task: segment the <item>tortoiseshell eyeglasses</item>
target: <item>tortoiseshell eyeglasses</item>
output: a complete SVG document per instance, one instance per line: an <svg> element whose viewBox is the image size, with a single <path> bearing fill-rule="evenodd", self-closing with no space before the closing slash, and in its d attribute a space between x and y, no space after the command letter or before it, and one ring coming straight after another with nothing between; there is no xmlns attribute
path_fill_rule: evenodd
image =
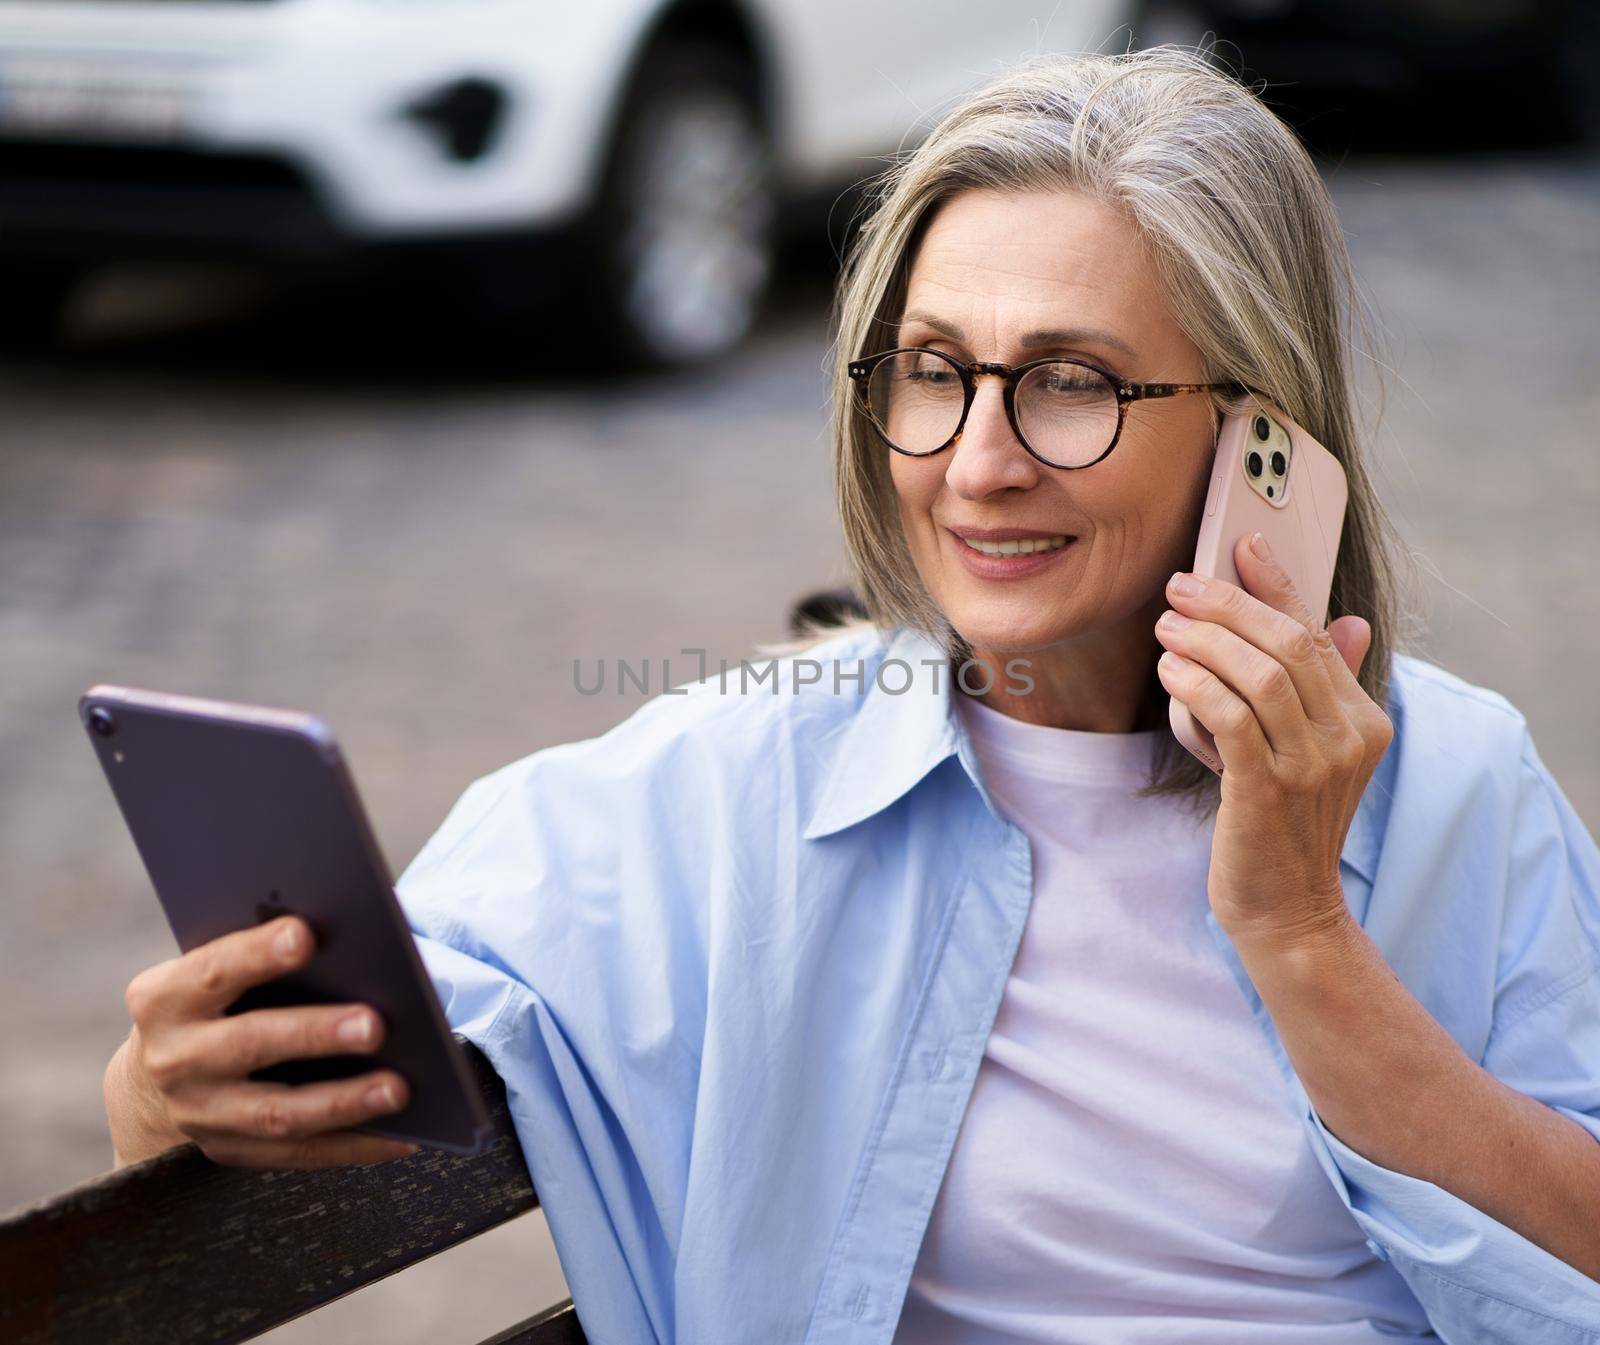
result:
<svg viewBox="0 0 1600 1345"><path fill-rule="evenodd" d="M1003 403L1013 432L1028 454L1049 466L1074 470L1093 465L1110 454L1119 440L1130 401L1214 391L1242 395L1250 390L1239 382L1208 383L1131 382L1086 361L1051 356L1013 366L991 361L965 362L929 347L909 347L885 351L849 362L860 405L886 446L908 456L928 456L953 445L960 437L975 397L978 376L989 374L1004 379Z"/></svg>

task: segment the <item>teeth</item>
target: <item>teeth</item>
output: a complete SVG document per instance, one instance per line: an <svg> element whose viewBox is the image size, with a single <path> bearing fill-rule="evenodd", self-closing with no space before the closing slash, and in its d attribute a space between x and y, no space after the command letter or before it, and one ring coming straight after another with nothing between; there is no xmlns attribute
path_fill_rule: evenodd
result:
<svg viewBox="0 0 1600 1345"><path fill-rule="evenodd" d="M963 539L968 546L986 555L1007 556L1059 549L1067 544L1067 538L1064 534L1049 538L1013 540L996 542L973 539Z"/></svg>

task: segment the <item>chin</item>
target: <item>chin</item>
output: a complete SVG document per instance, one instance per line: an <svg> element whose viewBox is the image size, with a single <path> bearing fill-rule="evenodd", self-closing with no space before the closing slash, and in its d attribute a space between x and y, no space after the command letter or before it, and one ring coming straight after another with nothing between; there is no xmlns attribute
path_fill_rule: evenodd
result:
<svg viewBox="0 0 1600 1345"><path fill-rule="evenodd" d="M971 610L963 607L947 613L953 627L970 648L983 652L1005 655L1020 655L1041 651L1070 637L1072 630L1070 623L1060 617L1026 610L1016 612Z"/></svg>

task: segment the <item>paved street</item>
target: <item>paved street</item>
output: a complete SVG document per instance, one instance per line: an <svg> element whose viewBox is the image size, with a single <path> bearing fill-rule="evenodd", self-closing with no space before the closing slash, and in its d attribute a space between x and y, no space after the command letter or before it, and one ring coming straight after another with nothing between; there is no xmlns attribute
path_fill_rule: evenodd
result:
<svg viewBox="0 0 1600 1345"><path fill-rule="evenodd" d="M136 971L175 952L170 934L74 713L77 694L100 680L316 710L339 734L392 867L401 869L471 779L539 747L606 729L642 698L574 691L573 659L667 658L690 646L733 660L781 632L786 605L801 591L843 577L830 493L824 375L828 275L818 266L790 278L758 335L728 367L685 378L607 383L542 367L558 340L435 330L415 320L402 289L352 290L333 305L230 277L211 284L127 273L84 297L78 342L62 358L0 366L0 841L7 923L0 954L0 1208L39 1198L110 1166L100 1075L128 1026L121 993ZM1346 160L1330 177L1363 288L1386 324L1395 371L1375 452L1381 492L1425 569L1425 635L1413 650L1507 696L1527 714L1542 754L1591 830L1600 830L1600 705L1595 700L1600 549L1600 162L1569 152L1496 159ZM264 1339L473 1341L565 1293L543 1227L535 1216Z"/></svg>

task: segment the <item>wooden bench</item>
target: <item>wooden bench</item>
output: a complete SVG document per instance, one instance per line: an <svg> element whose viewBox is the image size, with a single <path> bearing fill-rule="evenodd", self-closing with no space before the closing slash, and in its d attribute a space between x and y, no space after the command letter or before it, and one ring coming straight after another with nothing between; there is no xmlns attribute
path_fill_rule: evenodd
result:
<svg viewBox="0 0 1600 1345"><path fill-rule="evenodd" d="M191 1142L85 1183L0 1219L0 1340L9 1345L97 1345L128 1338L230 1345L261 1334L535 1208L538 1202L506 1107L504 1085L479 1050L456 1032L495 1124L495 1138L484 1153L468 1158L425 1148L409 1158L307 1171L250 1169L214 1164ZM581 1345L585 1340L570 1298L497 1334L481 1345Z"/></svg>

